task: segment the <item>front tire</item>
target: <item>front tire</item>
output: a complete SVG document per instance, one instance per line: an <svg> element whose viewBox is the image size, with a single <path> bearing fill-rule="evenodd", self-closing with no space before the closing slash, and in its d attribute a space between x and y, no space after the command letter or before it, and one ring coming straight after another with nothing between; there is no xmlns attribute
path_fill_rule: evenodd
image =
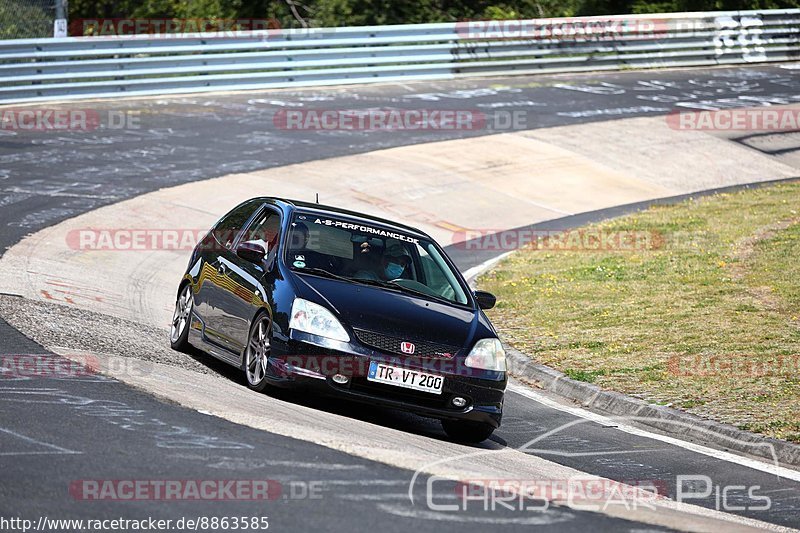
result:
<svg viewBox="0 0 800 533"><path fill-rule="evenodd" d="M256 319L251 327L248 344L245 350L245 362L244 369L248 385L248 387L258 392L263 392L268 386L266 375L269 362L270 348L270 330L271 322L269 317L265 314L261 314Z"/></svg>
<svg viewBox="0 0 800 533"><path fill-rule="evenodd" d="M171 348L178 351L185 352L189 349L190 345L188 341L189 332L193 307L193 293L191 283L186 283L180 292L177 300L170 333Z"/></svg>
<svg viewBox="0 0 800 533"><path fill-rule="evenodd" d="M442 420L442 426L448 437L457 442L476 444L482 442L491 436L495 428L488 424L469 421L464 421Z"/></svg>

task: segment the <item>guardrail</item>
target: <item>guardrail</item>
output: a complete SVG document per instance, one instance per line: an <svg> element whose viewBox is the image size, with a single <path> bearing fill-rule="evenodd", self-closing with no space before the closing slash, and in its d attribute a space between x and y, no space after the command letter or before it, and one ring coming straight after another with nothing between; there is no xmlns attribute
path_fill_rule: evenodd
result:
<svg viewBox="0 0 800 533"><path fill-rule="evenodd" d="M511 21L475 21L455 23L250 31L244 32L83 37L0 41L0 104L62 99L157 95L198 92L454 78L462 76L480 76L736 64L795 60L800 58L800 9L662 14Z"/></svg>

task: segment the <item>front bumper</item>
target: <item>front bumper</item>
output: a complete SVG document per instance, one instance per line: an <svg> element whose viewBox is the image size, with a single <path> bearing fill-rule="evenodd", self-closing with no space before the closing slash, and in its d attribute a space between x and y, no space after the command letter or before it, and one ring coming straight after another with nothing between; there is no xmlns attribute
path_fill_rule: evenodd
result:
<svg viewBox="0 0 800 533"><path fill-rule="evenodd" d="M496 428L501 424L504 393L507 382L506 373L463 368L462 359L423 359L381 353L354 342L344 343L293 331L285 340L273 339L268 377L272 385L309 387L318 392L360 402L408 411L432 418L452 420L465 420L489 424ZM444 378L441 395L369 381L366 376L371 360L440 375ZM452 399L458 396L468 400L464 407L453 406ZM348 376L348 382L340 385L331 379L337 374Z"/></svg>

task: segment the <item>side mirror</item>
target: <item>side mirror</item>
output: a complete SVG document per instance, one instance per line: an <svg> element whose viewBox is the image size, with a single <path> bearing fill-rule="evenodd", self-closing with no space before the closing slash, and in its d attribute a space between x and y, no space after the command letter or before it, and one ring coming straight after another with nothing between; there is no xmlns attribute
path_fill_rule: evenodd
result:
<svg viewBox="0 0 800 533"><path fill-rule="evenodd" d="M239 244L236 251L237 256L251 263L259 264L263 261L266 254L266 249L259 241L247 241Z"/></svg>
<svg viewBox="0 0 800 533"><path fill-rule="evenodd" d="M480 309L488 310L494 307L496 303L496 297L492 294L488 292L477 290L473 292L477 302Z"/></svg>

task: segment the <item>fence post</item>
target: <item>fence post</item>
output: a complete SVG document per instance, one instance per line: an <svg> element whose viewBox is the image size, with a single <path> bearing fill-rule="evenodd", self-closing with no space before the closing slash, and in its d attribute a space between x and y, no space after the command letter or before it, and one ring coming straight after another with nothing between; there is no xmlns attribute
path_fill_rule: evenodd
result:
<svg viewBox="0 0 800 533"><path fill-rule="evenodd" d="M67 37L67 7L66 9L67 0L55 0L55 16L53 34L54 39L55 38Z"/></svg>

